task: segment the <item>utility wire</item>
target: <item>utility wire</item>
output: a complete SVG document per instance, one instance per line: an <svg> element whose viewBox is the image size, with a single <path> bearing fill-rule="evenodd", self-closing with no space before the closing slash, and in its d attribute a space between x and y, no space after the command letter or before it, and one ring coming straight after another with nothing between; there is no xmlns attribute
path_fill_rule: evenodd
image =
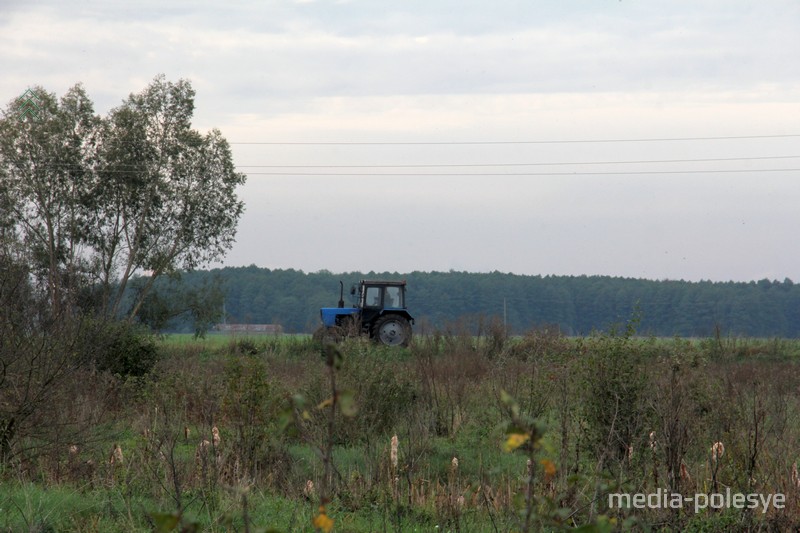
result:
<svg viewBox="0 0 800 533"><path fill-rule="evenodd" d="M660 142L720 140L760 139L777 138L791 138L800 137L800 134L783 134L779 135L718 136L700 137L660 138L612 139L552 140L524 141L423 141L401 142L365 142L351 141L329 142L289 142L285 141L267 142L228 142L232 145L355 145L447 145L509 145L532 144L564 144L585 143Z"/></svg>
<svg viewBox="0 0 800 533"><path fill-rule="evenodd" d="M249 176L261 176L336 177L479 177L550 176L599 176L630 175L668 175L691 174L710 174L799 172L800 168L782 168L758 169L751 168L747 169L659 170L621 171L586 171L564 172L427 172L318 172L242 172ZM138 170L102 170L98 171L101 175L116 174L135 174ZM66 172L77 171L84 171L81 169L61 169Z"/></svg>
<svg viewBox="0 0 800 533"><path fill-rule="evenodd" d="M249 176L288 176L311 177L448 177L486 177L497 176L501 177L526 176L603 176L626 175L646 175L709 174L783 172L799 172L800 168L781 168L759 169L749 168L743 169L648 170L630 171L585 171L563 172L422 172L279 172L242 172ZM138 169L128 170L97 170L101 175L116 174L135 174ZM60 169L67 172L84 170L75 168Z"/></svg>
<svg viewBox="0 0 800 533"><path fill-rule="evenodd" d="M334 169L351 168L468 168L501 167L550 166L610 165L647 164L660 164L675 163L753 161L797 159L800 155L784 155L780 156L764 156L721 158L674 159L652 160L587 161L567 162L501 163L480 163L476 164L468 163L461 164L457 163L435 164L394 164L328 165L235 165L239 169L251 168L300 169L323 169L330 168ZM104 171L114 173L140 170L142 166L132 165L120 165L111 170ZM74 165L49 165L43 168L66 170L82 170Z"/></svg>
<svg viewBox="0 0 800 533"><path fill-rule="evenodd" d="M460 177L485 176L578 176L605 175L680 174L736 173L779 172L793 172L800 171L800 168L783 168L779 169L747 169L691 170L657 171L618 171L596 172L515 172L505 173L501 172L471 173L427 173L423 172L417 173L322 173L300 172L247 172L248 175L294 176L311 176L322 177L326 176L375 177L399 177L428 176L441 177L456 176Z"/></svg>
<svg viewBox="0 0 800 533"><path fill-rule="evenodd" d="M574 162L547 162L525 163L491 163L469 164L396 164L356 165L237 165L237 168L410 168L475 167L510 167L535 166L596 165L639 164L705 162L762 160L794 159L800 158L800 156L758 156L756 157L714 158L684 159L645 160L602 161Z"/></svg>

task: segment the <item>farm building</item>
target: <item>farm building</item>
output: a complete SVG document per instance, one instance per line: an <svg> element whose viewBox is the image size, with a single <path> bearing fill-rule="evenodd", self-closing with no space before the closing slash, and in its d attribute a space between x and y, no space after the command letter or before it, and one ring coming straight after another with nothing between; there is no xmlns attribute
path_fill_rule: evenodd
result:
<svg viewBox="0 0 800 533"><path fill-rule="evenodd" d="M280 334L284 331L283 330L282 326L278 324L217 324L215 328L217 331L227 333L240 333L238 332L253 333Z"/></svg>

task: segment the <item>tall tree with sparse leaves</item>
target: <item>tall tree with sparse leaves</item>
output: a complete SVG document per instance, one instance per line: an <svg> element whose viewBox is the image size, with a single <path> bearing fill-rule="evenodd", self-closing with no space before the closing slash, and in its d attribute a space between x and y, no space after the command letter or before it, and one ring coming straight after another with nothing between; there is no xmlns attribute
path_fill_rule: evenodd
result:
<svg viewBox="0 0 800 533"><path fill-rule="evenodd" d="M171 83L159 76L142 93L132 95L104 118L97 116L84 89L76 84L61 99L37 86L12 101L0 114L0 465L27 461L38 454L54 453L66 442L79 442L83 433L96 426L103 415L104 374L141 375L151 369L158 351L119 317L134 320L156 278L179 269L190 269L221 257L231 245L243 207L235 192L245 177L235 171L229 146L218 130L203 135L191 128L194 92L187 81ZM188 298L190 308L202 308L208 300ZM213 319L211 311L201 314L203 328ZM127 290L136 276L136 290Z"/></svg>
<svg viewBox="0 0 800 533"><path fill-rule="evenodd" d="M94 184L97 159L99 117L94 114L92 103L81 86L76 84L60 100L40 87L30 89L26 94L38 104L34 113L24 113L27 100L19 98L11 102L0 120L0 174L4 183L0 187L0 204L5 214L4 235L15 239L5 239L4 243L20 240L25 243L25 258L38 282L47 293L55 316L69 310L71 298L86 278L89 264L84 246L90 232L87 207Z"/></svg>
<svg viewBox="0 0 800 533"><path fill-rule="evenodd" d="M55 316L77 304L88 293L95 308L104 316L135 318L157 278L180 269L192 269L223 257L234 241L236 226L244 208L235 191L246 178L235 170L229 145L218 130L203 134L191 128L195 92L188 81L169 82L161 75L140 93L132 94L102 120L94 114L92 103L80 85L71 88L61 100L40 88L30 90L38 103L37 113L22 114L24 102L13 100L0 119L0 203L3 235L20 235L32 265L48 295ZM129 283L133 276L147 277L130 299Z"/></svg>
<svg viewBox="0 0 800 533"><path fill-rule="evenodd" d="M189 270L222 257L233 243L238 220L243 211L243 203L236 197L236 188L244 183L246 177L235 170L229 145L217 129L203 135L191 128L195 92L188 81L169 82L159 75L142 93L130 95L123 105L110 112L103 135L102 198L106 203L99 206L94 246L97 251L104 289L103 304L107 312L116 316L122 311L123 297L132 275L145 273L149 276L130 305L129 316L135 316L159 276L181 269Z"/></svg>

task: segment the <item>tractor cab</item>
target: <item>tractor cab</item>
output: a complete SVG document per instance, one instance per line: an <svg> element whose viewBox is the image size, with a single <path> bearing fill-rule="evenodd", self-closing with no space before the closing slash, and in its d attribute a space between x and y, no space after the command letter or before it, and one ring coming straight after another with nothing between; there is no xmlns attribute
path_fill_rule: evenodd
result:
<svg viewBox="0 0 800 533"><path fill-rule="evenodd" d="M335 308L321 308L320 313L323 324L321 333L328 337L339 338L351 334L366 334L375 341L387 345L396 345L407 346L410 342L412 334L411 325L415 322L406 309L405 297L406 281L399 281L362 280L359 284L352 286L350 293L353 300L353 306L345 309L343 298L343 285L340 281L340 293L339 306Z"/></svg>
<svg viewBox="0 0 800 533"><path fill-rule="evenodd" d="M361 315L362 321L372 322L372 318L390 310L405 310L405 282L392 282L362 281L359 285L354 285L351 289L351 295L355 297L356 303L355 307L361 309Z"/></svg>

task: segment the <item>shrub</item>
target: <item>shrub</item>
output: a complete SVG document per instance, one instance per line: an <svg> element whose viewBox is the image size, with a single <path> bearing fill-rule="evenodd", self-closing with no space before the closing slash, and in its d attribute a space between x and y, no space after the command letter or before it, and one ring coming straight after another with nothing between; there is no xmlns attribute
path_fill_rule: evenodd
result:
<svg viewBox="0 0 800 533"><path fill-rule="evenodd" d="M223 398L220 415L222 424L229 429L228 438L230 442L230 461L238 464L239 475L253 479L268 477L277 485L284 485L290 466L282 437L276 429L285 394L272 382L267 361L262 358L254 356L230 356L225 365Z"/></svg>
<svg viewBox="0 0 800 533"><path fill-rule="evenodd" d="M417 397L417 391L411 376L401 370L405 366L395 359L397 350L377 348L370 342L357 339L340 344L343 360L337 372L338 388L352 398L358 414L345 424L337 425L335 439L337 443L346 444L369 442L381 437L394 428L397 422L410 413ZM315 373L311 377L303 394L312 403L317 404L330 397L330 387L327 376Z"/></svg>
<svg viewBox="0 0 800 533"><path fill-rule="evenodd" d="M107 372L122 377L140 377L150 372L160 357L159 349L152 335L142 327L122 321L87 320L82 341L84 354L88 354L98 370Z"/></svg>
<svg viewBox="0 0 800 533"><path fill-rule="evenodd" d="M597 460L607 467L623 464L631 447L642 435L646 420L642 407L647 384L640 348L633 338L634 328L631 322L623 335L615 331L590 338L585 345L586 357L584 384L584 414L588 429L588 443Z"/></svg>

